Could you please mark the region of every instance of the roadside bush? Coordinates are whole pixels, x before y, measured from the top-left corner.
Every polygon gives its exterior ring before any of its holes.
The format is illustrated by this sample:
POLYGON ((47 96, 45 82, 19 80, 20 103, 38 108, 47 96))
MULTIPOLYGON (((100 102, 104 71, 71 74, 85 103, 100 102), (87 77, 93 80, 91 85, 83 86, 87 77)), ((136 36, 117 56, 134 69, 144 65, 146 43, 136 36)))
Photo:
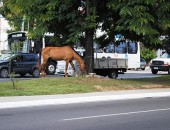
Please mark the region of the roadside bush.
POLYGON ((141 51, 141 57, 145 59, 147 63, 151 61, 150 60, 156 57, 156 53, 155 50, 152 50, 148 48, 142 48, 141 51))

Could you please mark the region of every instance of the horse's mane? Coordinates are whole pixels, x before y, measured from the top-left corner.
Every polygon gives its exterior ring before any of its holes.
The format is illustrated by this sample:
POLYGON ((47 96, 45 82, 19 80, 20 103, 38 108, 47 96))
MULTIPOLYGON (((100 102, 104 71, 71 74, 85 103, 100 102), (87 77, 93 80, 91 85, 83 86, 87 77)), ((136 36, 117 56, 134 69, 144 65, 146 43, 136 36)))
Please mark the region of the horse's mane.
POLYGON ((76 51, 75 51, 73 47, 69 47, 79 56, 80 56, 81 59, 83 57, 76 51))

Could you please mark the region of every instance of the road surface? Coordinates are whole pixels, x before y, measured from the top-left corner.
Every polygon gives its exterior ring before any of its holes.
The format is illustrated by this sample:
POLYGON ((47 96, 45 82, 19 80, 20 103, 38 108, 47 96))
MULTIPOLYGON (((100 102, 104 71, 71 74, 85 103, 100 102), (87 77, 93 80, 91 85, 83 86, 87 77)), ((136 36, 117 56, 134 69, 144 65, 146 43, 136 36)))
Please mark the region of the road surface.
POLYGON ((161 98, 149 98, 129 100, 114 101, 110 101, 90 103, 69 104, 65 105, 56 105, 40 107, 21 108, 9 109, 0 109, 0 130, 168 130, 170 127, 170 97, 163 97, 161 98))

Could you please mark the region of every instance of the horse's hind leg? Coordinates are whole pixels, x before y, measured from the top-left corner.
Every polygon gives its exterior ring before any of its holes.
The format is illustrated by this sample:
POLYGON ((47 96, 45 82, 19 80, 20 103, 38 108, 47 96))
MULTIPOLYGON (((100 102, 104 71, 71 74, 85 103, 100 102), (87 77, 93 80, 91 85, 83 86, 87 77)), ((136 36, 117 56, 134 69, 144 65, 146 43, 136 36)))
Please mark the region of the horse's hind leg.
POLYGON ((66 61, 65 72, 64 78, 65 77, 67 77, 67 72, 69 61, 66 61))
POLYGON ((74 71, 74 75, 78 76, 76 72, 75 67, 72 61, 68 62, 70 63, 74 71))
POLYGON ((41 77, 45 77, 46 75, 45 71, 46 63, 42 63, 41 68, 41 77))

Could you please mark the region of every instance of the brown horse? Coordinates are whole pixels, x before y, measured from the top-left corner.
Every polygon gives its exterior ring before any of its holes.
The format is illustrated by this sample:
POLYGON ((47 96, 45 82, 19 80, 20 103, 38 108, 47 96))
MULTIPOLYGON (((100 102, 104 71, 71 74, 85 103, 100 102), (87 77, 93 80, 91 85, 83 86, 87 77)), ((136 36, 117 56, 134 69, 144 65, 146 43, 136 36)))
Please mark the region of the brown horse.
POLYGON ((68 46, 65 46, 61 47, 49 47, 43 48, 39 55, 39 60, 38 67, 39 67, 41 72, 41 76, 44 77, 45 77, 46 74, 45 73, 46 64, 49 58, 50 58, 57 61, 61 60, 65 60, 66 64, 65 69, 65 77, 67 77, 67 72, 69 62, 70 63, 74 71, 74 73, 76 73, 74 65, 72 61, 73 61, 73 59, 77 60, 78 64, 79 62, 81 73, 82 71, 82 74, 86 72, 85 65, 84 61, 81 58, 77 53, 77 52, 72 49, 72 48, 68 46), (43 60, 42 63, 42 65, 40 61, 40 59, 41 61, 41 55, 43 60), (40 63, 41 65, 41 69, 40 67, 40 63))

